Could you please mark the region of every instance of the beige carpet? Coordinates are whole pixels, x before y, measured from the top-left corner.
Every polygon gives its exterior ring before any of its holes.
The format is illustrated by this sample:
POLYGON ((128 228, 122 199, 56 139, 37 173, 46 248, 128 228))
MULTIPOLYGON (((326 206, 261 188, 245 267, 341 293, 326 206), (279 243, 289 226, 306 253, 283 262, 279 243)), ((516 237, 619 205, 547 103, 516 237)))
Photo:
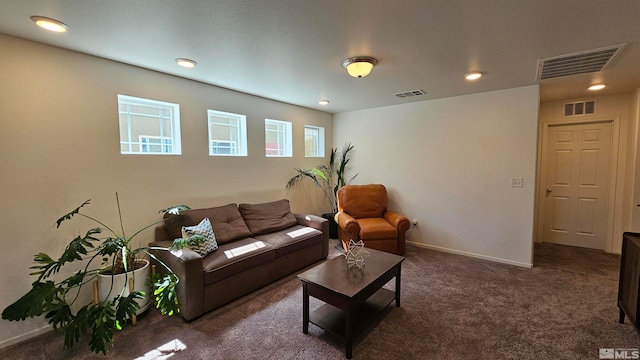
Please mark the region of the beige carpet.
MULTIPOLYGON (((599 348, 640 348, 640 336, 629 323, 618 324, 617 292, 619 256, 598 251, 547 244, 536 244, 533 270, 408 246, 402 273, 402 308, 388 307, 381 317, 357 338, 353 353, 353 359, 598 359, 599 348)), ((312 325, 307 335, 302 333, 302 287, 294 274, 189 323, 178 317, 163 317, 153 309, 140 318, 136 328, 128 327, 115 336, 115 345, 105 358, 115 359, 344 359, 344 345, 342 340, 312 325)), ((87 347, 80 344, 70 350, 62 350, 63 341, 59 334, 52 333, 0 351, 0 359, 105 359, 103 355, 92 354, 87 347)), ((319 301, 311 299, 312 309, 320 305, 319 301)), ((337 256, 337 248, 333 243, 331 256, 337 256)))

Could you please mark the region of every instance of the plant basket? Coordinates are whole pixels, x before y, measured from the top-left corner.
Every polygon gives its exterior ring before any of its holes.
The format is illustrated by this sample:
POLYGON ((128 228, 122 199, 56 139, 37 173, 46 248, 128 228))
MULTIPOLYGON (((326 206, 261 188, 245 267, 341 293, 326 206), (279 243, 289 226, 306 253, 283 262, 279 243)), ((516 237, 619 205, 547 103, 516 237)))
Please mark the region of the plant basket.
POLYGON ((326 213, 321 216, 329 221, 329 238, 333 239, 337 239, 338 237, 338 226, 335 220, 335 213, 326 213))
POLYGON ((136 259, 136 269, 126 273, 111 275, 113 274, 103 273, 98 276, 98 288, 100 301, 109 300, 118 296, 120 291, 124 289, 123 296, 128 296, 131 291, 131 285, 133 285, 133 291, 145 292, 144 298, 134 300, 140 306, 135 315, 139 315, 148 309, 151 303, 151 298, 152 294, 150 281, 151 273, 151 267, 149 261, 145 259, 136 259))

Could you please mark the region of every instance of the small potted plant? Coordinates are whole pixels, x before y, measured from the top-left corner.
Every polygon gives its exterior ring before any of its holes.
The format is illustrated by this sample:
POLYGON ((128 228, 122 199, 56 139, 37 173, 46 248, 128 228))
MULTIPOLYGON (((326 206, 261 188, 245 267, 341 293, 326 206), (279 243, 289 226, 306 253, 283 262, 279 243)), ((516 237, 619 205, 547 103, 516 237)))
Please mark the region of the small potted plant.
POLYGON ((339 188, 349 184, 358 174, 357 174, 347 180, 346 173, 349 169, 349 163, 351 159, 351 153, 354 147, 351 143, 347 143, 343 147, 341 152, 337 152, 337 148, 332 149, 328 165, 323 164, 311 169, 307 169, 295 168, 297 174, 288 181, 286 188, 289 189, 299 183, 305 181, 310 181, 322 190, 324 196, 329 204, 330 211, 321 215, 328 219, 330 227, 329 236, 334 239, 338 237, 337 226, 334 217, 338 210, 336 194, 339 188))
MULTIPOLYGON (((189 246, 197 246, 206 239, 200 235, 175 240, 170 248, 142 246, 134 248, 132 240, 143 231, 163 221, 161 220, 146 226, 129 236, 125 236, 118 198, 116 193, 120 218, 120 233, 93 217, 80 212, 82 208, 90 204, 90 199, 56 221, 56 227, 76 216, 88 219, 100 226, 88 230, 84 236, 78 236, 70 241, 60 258, 55 260, 45 253, 39 253, 34 256, 35 265, 29 268, 35 270, 29 275, 38 275, 29 292, 3 310, 2 319, 17 321, 32 317, 44 315, 55 330, 60 329, 64 332, 64 348, 70 348, 86 334, 91 333, 89 344, 93 352, 106 354, 107 350, 106 345, 112 343, 114 331, 121 329, 128 321, 133 320, 141 308, 141 302, 145 297, 152 298, 155 305, 164 315, 171 315, 179 311, 179 302, 176 291, 176 286, 180 280, 169 268, 152 254, 150 250, 167 250, 179 249, 189 246), (81 290, 87 285, 93 284, 100 277, 108 281, 106 288, 98 297, 96 293, 98 285, 94 285, 94 299, 75 311, 81 290), (163 275, 155 274, 150 278, 144 275, 135 275, 140 266, 149 268, 148 261, 144 257, 155 259, 165 270, 163 275), (67 264, 84 261, 82 269, 61 280, 54 280, 67 264), (154 288, 151 295, 132 286, 133 281, 154 288), (126 280, 122 283, 112 282, 116 276, 123 276, 126 280)), ((160 211, 172 215, 191 209, 185 205, 177 205, 160 211)))

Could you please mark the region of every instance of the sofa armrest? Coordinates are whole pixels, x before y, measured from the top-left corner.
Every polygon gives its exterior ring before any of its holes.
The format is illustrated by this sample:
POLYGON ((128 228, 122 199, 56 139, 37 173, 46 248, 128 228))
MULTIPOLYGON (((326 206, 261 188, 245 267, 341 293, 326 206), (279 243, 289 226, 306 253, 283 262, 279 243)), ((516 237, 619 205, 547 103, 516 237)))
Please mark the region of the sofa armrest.
POLYGON ((174 240, 172 239, 171 238, 167 228, 165 225, 160 225, 155 227, 154 231, 154 242, 170 241, 174 240))
POLYGON ((171 245, 171 241, 151 242, 152 252, 158 260, 154 260, 158 272, 167 273, 166 268, 157 262, 160 261, 170 268, 176 275, 179 280, 177 287, 177 293, 180 304, 180 314, 186 321, 190 321, 201 315, 204 311, 204 282, 203 259, 199 254, 192 250, 186 248, 172 252, 167 250, 171 245))
POLYGON ((410 222, 408 218, 398 213, 393 211, 387 210, 383 215, 384 218, 400 232, 405 233, 410 227, 410 222))
MULTIPOLYGON (((356 219, 350 215, 344 212, 339 212, 335 215, 335 219, 338 226, 350 239, 350 240, 359 241, 360 226, 356 219)), ((341 238, 342 241, 346 240, 341 238)))
POLYGON ((322 242, 323 252, 323 258, 326 258, 328 256, 329 246, 329 223, 327 219, 318 216, 306 214, 294 213, 294 217, 295 216, 299 225, 306 226, 316 229, 322 232, 323 236, 322 242))

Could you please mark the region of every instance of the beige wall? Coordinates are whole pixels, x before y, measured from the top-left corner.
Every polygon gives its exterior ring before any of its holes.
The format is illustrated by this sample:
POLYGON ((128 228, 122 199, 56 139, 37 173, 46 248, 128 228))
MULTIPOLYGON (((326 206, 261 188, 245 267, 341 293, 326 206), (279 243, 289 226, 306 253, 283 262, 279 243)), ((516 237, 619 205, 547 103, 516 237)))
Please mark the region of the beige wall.
POLYGON ((391 207, 418 221, 418 225, 407 240, 416 245, 524 266, 532 266, 532 241, 538 112, 538 86, 519 88, 336 114, 334 118, 334 143, 338 145, 350 140, 355 147, 354 167, 360 174, 356 180, 360 183, 382 183, 388 187, 391 207), (524 188, 511 188, 511 177, 524 177, 524 188))
MULTIPOLYGON (((127 65, 0 35, 0 135, 2 172, 0 190, 3 211, 0 220, 1 263, 0 284, 4 290, 0 295, 2 309, 24 293, 33 279, 26 276, 34 254, 40 251, 58 255, 69 238, 87 229, 69 224, 58 230, 53 228, 56 219, 90 197, 92 202, 87 211, 116 226, 115 191, 120 194, 126 229, 132 230, 160 218, 156 210, 181 202, 196 207, 220 205, 230 202, 258 202, 290 197, 294 211, 323 213, 322 197, 316 192, 310 199, 303 191, 316 189, 303 186, 296 191, 286 192, 284 186, 296 167, 311 167, 326 161, 316 158, 304 159, 304 124, 325 126, 327 156, 334 145, 339 148, 348 141, 355 145, 352 171, 360 174, 354 183, 383 183, 389 188, 390 206, 419 221, 407 240, 415 245, 524 266, 531 266, 538 134, 538 119, 556 119, 555 104, 538 104, 538 86, 534 86, 336 114, 330 114, 281 103, 127 65), (120 155, 116 97, 117 93, 179 103, 181 107, 182 156, 120 155), (247 115, 249 156, 237 158, 207 156, 206 112, 207 108, 247 115), (264 158, 264 117, 294 122, 294 157, 288 159, 264 158), (511 177, 524 177, 524 188, 511 188, 511 177)), ((0 322, 0 348, 49 329, 44 319, 17 322, 0 322)), ((637 135, 639 94, 611 98, 612 110, 627 105, 627 111, 608 111, 623 119, 635 111, 635 124, 629 120, 627 142, 637 135)), ((627 174, 620 180, 630 188, 640 189, 640 177, 627 174)), ((616 199, 627 204, 627 224, 631 221, 633 205, 621 192, 616 199)), ((629 156, 623 163, 629 168, 637 159, 629 156)), ((151 232, 140 237, 143 243, 150 239, 151 232)), ((608 108, 599 102, 599 112, 608 108)))
MULTIPOLYGON (((620 94, 616 95, 599 96, 582 99, 571 99, 560 101, 540 103, 540 132, 543 132, 544 124, 571 123, 578 123, 587 121, 614 120, 614 151, 618 153, 617 160, 613 162, 612 166, 616 167, 614 183, 616 191, 610 199, 613 203, 609 216, 607 235, 604 251, 620 253, 621 246, 622 232, 630 229, 630 216, 632 208, 632 201, 631 192, 633 180, 633 173, 637 127, 637 120, 630 115, 632 100, 631 94, 620 94), (563 117, 563 104, 570 102, 584 101, 587 100, 596 100, 595 114, 591 115, 568 117, 563 117)), ((536 233, 540 230, 540 223, 537 224, 536 233)))
MULTIPOLYGON (((0 273, 0 308, 4 308, 28 290, 33 279, 27 276, 33 255, 40 251, 58 257, 66 242, 88 227, 69 224, 54 230, 55 220, 88 199, 93 201, 86 211, 117 227, 115 192, 119 192, 126 230, 130 232, 159 218, 158 209, 181 203, 196 207, 222 205, 232 202, 258 202, 290 197, 294 211, 322 213, 321 202, 307 201, 301 193, 287 193, 284 186, 296 167, 313 167, 323 159, 304 159, 304 124, 310 124, 325 127, 327 154, 332 146, 332 115, 236 92, 107 60, 0 35, 0 162, 2 169, 0 192, 2 211, 0 218, 0 261, 4 270, 0 273), (178 103, 181 110, 182 156, 120 155, 117 94, 122 94, 178 103), (247 115, 249 155, 241 158, 207 156, 207 108, 247 115), (265 117, 293 121, 294 158, 264 158, 264 121, 265 117)), ((0 321, 0 348, 37 333, 46 325, 44 320, 23 322, 0 321)), ((139 238, 143 244, 151 240, 152 232, 145 232, 139 238)))

